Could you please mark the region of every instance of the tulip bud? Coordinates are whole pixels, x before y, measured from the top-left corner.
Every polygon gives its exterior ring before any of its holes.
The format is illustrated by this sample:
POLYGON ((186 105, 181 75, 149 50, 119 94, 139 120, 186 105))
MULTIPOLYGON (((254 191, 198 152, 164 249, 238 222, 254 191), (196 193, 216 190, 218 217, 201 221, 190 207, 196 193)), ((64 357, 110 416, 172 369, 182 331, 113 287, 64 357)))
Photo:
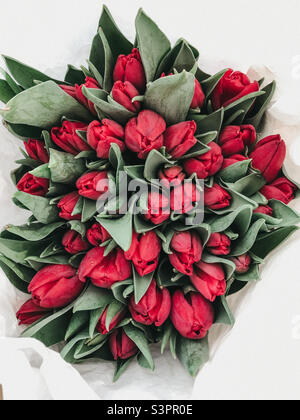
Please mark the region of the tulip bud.
POLYGON ((66 85, 59 85, 62 90, 70 96, 77 100, 76 90, 74 86, 66 85))
POLYGON ((43 141, 32 139, 28 139, 28 141, 24 141, 24 145, 27 153, 31 159, 39 161, 44 163, 48 163, 49 161, 49 156, 45 146, 45 143, 43 141))
POLYGON ((236 273, 241 274, 247 273, 249 270, 251 263, 251 258, 248 254, 244 254, 244 255, 232 258, 230 259, 234 262, 236 266, 236 273))
POLYGON ((138 273, 143 277, 155 271, 158 265, 158 260, 160 255, 161 249, 161 241, 153 230, 142 235, 139 235, 135 232, 133 232, 133 237, 131 247, 129 251, 125 253, 125 258, 130 261, 132 261, 138 273))
POLYGON ((109 344, 111 352, 115 360, 121 359, 124 360, 128 359, 138 353, 138 349, 136 345, 126 334, 123 329, 121 329, 115 331, 110 335, 109 340, 109 344))
POLYGON ((84 285, 80 282, 75 268, 68 265, 48 265, 43 268, 35 275, 30 284, 28 290, 32 294, 32 298, 35 304, 44 308, 49 308, 54 309, 66 306, 76 299, 84 288, 84 285))
POLYGON ((172 126, 167 129, 165 133, 164 144, 168 153, 175 159, 177 159, 185 155, 197 142, 195 135, 196 129, 197 127, 195 121, 187 121, 172 126))
POLYGON ((77 135, 76 130, 85 131, 87 130, 87 124, 79 122, 63 121, 62 127, 56 127, 52 128, 51 133, 51 137, 54 143, 66 152, 71 154, 76 155, 83 151, 87 151, 91 150, 89 146, 77 135))
POLYGON ((127 124, 125 130, 125 141, 127 148, 138 154, 138 159, 146 159, 146 158, 151 150, 160 150, 164 144, 164 139, 163 134, 166 129, 166 121, 158 114, 149 110, 145 110, 140 112, 137 118, 132 118, 127 124))
POLYGON ((200 110, 203 106, 205 101, 205 96, 203 91, 201 85, 197 79, 195 79, 195 91, 193 99, 191 105, 191 109, 195 109, 200 108, 200 110))
POLYGON ((173 267, 178 271, 186 275, 191 276, 194 270, 193 265, 201 260, 203 249, 202 242, 198 234, 194 231, 190 231, 186 232, 176 232, 173 237, 170 246, 172 253, 169 257, 169 259, 173 267))
POLYGON ((227 235, 226 234, 216 233, 212 233, 209 240, 207 244, 208 250, 211 254, 219 256, 220 255, 227 255, 230 253, 231 241, 227 235))
POLYGON ((211 142, 208 146, 212 149, 210 151, 204 154, 194 158, 187 159, 184 163, 184 169, 188 175, 192 175, 196 173, 198 179, 206 179, 207 177, 215 175, 221 169, 223 162, 223 157, 221 149, 215 142, 211 142))
POLYGON ((221 79, 213 92, 212 97, 212 103, 215 110, 222 107, 226 108, 228 106, 232 103, 254 92, 259 91, 259 85, 257 81, 251 83, 251 82, 247 75, 240 72, 235 72, 230 68, 221 79))
POLYGON ((146 293, 143 297, 137 305, 136 305, 134 296, 132 296, 129 305, 129 309, 134 320, 139 323, 145 325, 150 325, 154 324, 158 327, 164 324, 169 316, 171 309, 171 297, 169 292, 167 288, 162 289, 162 290, 158 288, 155 280, 153 280, 149 288, 146 293))
POLYGON ((242 155, 236 154, 224 159, 223 166, 222 165, 222 170, 223 170, 230 166, 243 161, 249 160, 249 158, 247 157, 242 155))
POLYGON ((80 85, 75 84, 76 99, 87 108, 91 111, 92 114, 97 115, 97 113, 95 109, 94 104, 84 96, 82 91, 83 87, 85 87, 91 89, 99 89, 100 87, 96 79, 90 77, 86 77, 85 83, 79 86, 80 85))
POLYGON ((273 136, 269 136, 258 142, 254 150, 250 156, 252 160, 253 169, 254 168, 260 171, 265 178, 268 183, 273 182, 278 175, 283 165, 286 155, 286 146, 280 135, 275 135, 273 136))
POLYGON ((255 211, 254 209, 254 213, 261 214, 266 214, 264 215, 272 216, 273 214, 273 209, 271 207, 267 206, 259 206, 255 211))
POLYGON ((126 309, 121 310, 121 311, 114 316, 110 323, 108 331, 106 328, 106 321, 108 309, 108 305, 100 316, 96 329, 100 334, 105 335, 117 327, 120 322, 124 319, 126 313, 126 309))
POLYGON ((70 231, 66 232, 62 240, 62 244, 66 251, 71 254, 74 255, 87 250, 89 248, 89 244, 85 241, 79 233, 73 230, 68 230, 70 231))
POLYGON ((146 87, 146 77, 139 50, 135 48, 132 53, 126 56, 124 55, 120 55, 117 60, 114 70, 113 74, 113 78, 114 82, 120 81, 124 82, 128 81, 128 82, 132 83, 139 92, 144 92, 146 87))
POLYGON ((170 215, 170 204, 169 200, 166 195, 157 192, 153 192, 148 195, 148 212, 144 215, 145 219, 152 222, 153 224, 158 225, 164 222, 169 219, 170 215))
POLYGON ((205 187, 204 200, 206 208, 207 207, 212 210, 219 210, 230 206, 230 202, 232 198, 229 193, 217 184, 214 184, 212 188, 205 187))
POLYGON ((201 195, 199 189, 191 181, 180 186, 174 188, 171 192, 170 197, 170 201, 171 209, 178 214, 185 214, 191 212, 197 205, 201 199, 201 195))
POLYGON ((126 151, 125 150, 124 135, 124 130, 121 125, 111 120, 103 119, 101 123, 98 121, 94 121, 89 125, 87 133, 87 140, 92 149, 96 150, 98 157, 102 159, 108 159, 111 146, 111 144, 117 144, 122 152, 126 151))
POLYGON ((214 310, 212 304, 204 298, 201 294, 194 292, 184 295, 181 290, 177 290, 174 294, 172 300, 172 304, 171 319, 176 330, 185 338, 197 340, 203 339, 213 324, 214 318, 214 310))
POLYGON ((132 100, 136 97, 140 95, 139 91, 129 82, 125 82, 117 81, 114 85, 112 91, 112 95, 113 99, 124 107, 128 110, 134 113, 138 113, 140 111, 141 107, 141 106, 140 102, 136 101, 132 102, 132 100))
POLYGON ((125 258, 124 252, 120 248, 116 248, 108 255, 104 257, 105 249, 102 247, 96 247, 89 251, 81 262, 78 273, 80 281, 84 283, 89 279, 97 287, 109 289, 114 283, 126 280, 131 277, 132 272, 131 265, 125 258))
POLYGON ((217 296, 221 296, 225 294, 226 290, 226 285, 225 274, 221 264, 209 264, 202 262, 200 262, 195 265, 194 273, 191 277, 191 280, 196 289, 208 300, 211 302, 214 302, 217 296))
POLYGON ((281 177, 274 181, 269 185, 263 187, 260 192, 269 200, 275 199, 280 201, 286 204, 288 204, 295 198, 295 194, 298 189, 299 188, 285 177, 281 177))
POLYGON ((60 200, 57 206, 60 210, 59 216, 64 219, 67 220, 81 220, 81 214, 73 215, 72 214, 80 197, 78 193, 77 192, 73 192, 68 194, 60 200))
POLYGON ((109 182, 108 175, 107 171, 94 171, 86 174, 82 176, 77 180, 76 185, 79 195, 87 198, 91 200, 97 200, 103 195, 107 193, 109 189, 109 182))
POLYGON ((166 167, 163 169, 159 171, 159 179, 161 180, 163 185, 167 188, 174 187, 181 185, 186 176, 181 166, 173 166, 169 167, 166 167))
POLYGON ((112 238, 111 237, 110 235, 99 223, 95 223, 87 232, 87 238, 90 244, 96 247, 107 241, 112 238))
POLYGON ((219 143, 221 147, 223 155, 226 157, 244 152, 246 147, 250 147, 255 143, 256 139, 256 132, 255 128, 251 125, 243 125, 241 126, 228 126, 220 133, 219 143))
POLYGON ((40 178, 33 175, 29 173, 28 173, 23 176, 19 182, 18 181, 17 188, 18 190, 31 195, 43 197, 48 193, 49 187, 49 180, 45 178, 40 178))
POLYGON ((51 314, 51 313, 48 309, 42 308, 34 303, 32 299, 30 299, 23 305, 21 307, 17 313, 16 316, 19 321, 19 325, 31 325, 37 321, 51 314))

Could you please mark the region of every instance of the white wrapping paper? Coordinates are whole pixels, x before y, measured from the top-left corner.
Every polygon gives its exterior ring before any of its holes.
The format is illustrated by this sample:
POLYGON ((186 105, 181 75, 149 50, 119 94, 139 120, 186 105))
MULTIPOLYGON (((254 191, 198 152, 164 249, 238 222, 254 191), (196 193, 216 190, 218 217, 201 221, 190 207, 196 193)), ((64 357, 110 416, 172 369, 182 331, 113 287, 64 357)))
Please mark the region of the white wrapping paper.
MULTIPOLYGON (((116 384, 112 384, 113 368, 112 363, 89 363, 72 367, 64 362, 54 350, 47 349, 38 341, 27 339, 16 339, 20 331, 15 318, 15 312, 27 297, 13 288, 1 271, 0 276, 0 382, 3 386, 5 399, 87 399, 197 399, 300 398, 300 306, 299 255, 300 237, 299 232, 271 256, 262 271, 262 282, 255 286, 248 287, 240 293, 230 298, 230 304, 237 321, 232 331, 225 327, 214 327, 210 336, 211 348, 211 360, 200 373, 195 381, 191 379, 178 362, 173 360, 170 354, 160 355, 159 349, 153 349, 156 368, 154 373, 142 369, 134 362, 116 384)), ((244 46, 247 39, 234 38, 235 51, 229 48, 224 39, 224 45, 213 42, 218 36, 218 25, 214 26, 215 38, 212 33, 205 41, 202 36, 211 33, 210 17, 218 6, 221 13, 217 17, 221 35, 227 18, 232 16, 227 9, 236 10, 235 18, 239 29, 244 12, 240 7, 241 1, 230 0, 224 5, 214 1, 200 7, 198 1, 191 1, 184 5, 184 11, 195 23, 195 9, 206 18, 197 32, 188 20, 182 18, 182 2, 172 1, 156 2, 138 1, 122 2, 114 0, 107 2, 113 13, 123 25, 124 32, 132 37, 133 32, 129 22, 139 6, 143 6, 154 19, 158 20, 173 41, 183 33, 200 51, 205 47, 201 65, 208 71, 214 72, 230 65, 246 72, 252 60, 270 63, 270 68, 259 66, 252 67, 249 72, 250 77, 260 78, 265 75, 267 81, 276 79, 278 83, 276 98, 267 115, 266 134, 281 133, 288 146, 287 168, 290 175, 300 184, 300 60, 296 50, 289 50, 284 64, 280 55, 276 57, 274 43, 279 42, 276 37, 268 39, 272 53, 265 56, 257 47, 268 48, 257 39, 262 33, 252 34, 252 41, 256 48, 256 56, 250 48, 247 55, 244 46), (176 25, 169 18, 169 10, 178 11, 176 25)), ((22 49, 15 38, 23 36, 21 28, 4 22, 0 30, 1 48, 6 53, 26 61, 58 78, 62 77, 65 60, 74 64, 82 64, 88 55, 88 49, 86 45, 93 35, 99 11, 99 1, 88 0, 83 4, 87 14, 83 23, 78 1, 59 2, 44 0, 42 9, 38 9, 42 18, 56 19, 55 6, 68 18, 58 22, 57 33, 45 31, 32 15, 39 2, 32 0, 26 0, 26 6, 15 0, 7 8, 8 17, 16 11, 26 20, 26 28, 31 28, 30 19, 39 31, 39 42, 30 49, 25 41, 22 49), (16 35, 11 40, 1 37, 3 30, 16 35), (59 26, 60 22, 64 24, 63 32, 59 26)), ((4 128, 0 127, 0 214, 1 226, 9 223, 22 224, 26 219, 26 214, 12 204, 10 198, 15 191, 8 174, 15 166, 14 162, 20 155, 18 149, 22 144, 11 136, 4 128)), ((262 14, 264 7, 259 1, 253 0, 250 7, 257 6, 262 14)), ((24 34, 25 39, 32 43, 35 38, 30 31, 24 34)), ((287 38, 280 30, 280 36, 296 45, 295 37, 287 38)), ((291 205, 300 212, 299 199, 291 205)), ((284 16, 285 10, 282 2, 279 16, 284 16)), ((293 7, 297 8, 298 3, 291 0, 293 7)), ((297 30, 291 25, 291 32, 297 30)))

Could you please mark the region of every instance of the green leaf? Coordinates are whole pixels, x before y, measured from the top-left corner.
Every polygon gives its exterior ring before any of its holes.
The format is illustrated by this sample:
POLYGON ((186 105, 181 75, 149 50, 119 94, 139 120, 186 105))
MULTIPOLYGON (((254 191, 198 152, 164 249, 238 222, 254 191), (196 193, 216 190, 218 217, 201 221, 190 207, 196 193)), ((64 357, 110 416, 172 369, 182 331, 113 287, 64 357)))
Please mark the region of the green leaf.
POLYGON ((66 362, 71 363, 75 363, 75 359, 74 357, 76 349, 80 346, 83 341, 88 338, 88 331, 84 330, 67 343, 61 352, 61 356, 66 362))
POLYGON ((185 338, 181 336, 178 336, 177 343, 177 350, 176 352, 179 359, 182 364, 192 377, 196 377, 201 368, 209 359, 209 354, 208 341, 206 337, 202 340, 190 340, 185 338))
POLYGON ((65 337, 65 341, 67 341, 72 337, 74 336, 84 329, 88 323, 89 319, 89 312, 85 311, 81 311, 83 312, 78 312, 72 315, 72 317, 66 332, 65 337))
POLYGON ((166 121, 168 125, 170 125, 185 121, 194 95, 195 87, 195 77, 190 73, 183 71, 182 73, 172 76, 168 76, 157 80, 149 85, 145 95, 144 103, 146 108, 150 109, 160 114, 166 121))
POLYGON ((35 81, 37 80, 41 82, 52 81, 59 84, 63 84, 64 83, 53 79, 37 70, 10 57, 3 55, 7 67, 14 78, 24 89, 28 89, 35 86, 35 81))
POLYGON ((86 198, 85 197, 83 201, 82 218, 82 222, 85 223, 89 221, 97 212, 97 202, 86 198))
POLYGON ((109 304, 106 317, 106 322, 105 326, 108 332, 109 330, 110 332, 110 325, 114 317, 125 309, 125 307, 122 303, 117 300, 116 300, 109 304))
POLYGON ((26 125, 15 124, 11 124, 6 121, 2 121, 5 128, 13 135, 23 141, 28 139, 29 138, 40 139, 41 137, 42 130, 39 128, 26 125))
POLYGON ((255 104, 250 116, 247 119, 246 124, 251 124, 258 130, 260 126, 260 124, 267 109, 274 95, 276 88, 276 83, 274 80, 273 82, 263 88, 265 95, 257 98, 255 102, 255 104))
POLYGON ((175 163, 166 157, 162 155, 163 154, 156 150, 152 150, 148 155, 145 163, 144 172, 143 176, 147 181, 152 182, 152 180, 158 179, 158 173, 162 166, 167 165, 172 165, 175 163))
POLYGON ((144 355, 141 353, 140 352, 137 358, 138 362, 141 367, 145 369, 150 369, 151 371, 151 367, 148 362, 144 355))
POLYGON ((175 45, 163 59, 159 65, 156 75, 156 78, 160 78, 163 73, 168 74, 171 70, 175 68, 178 73, 184 70, 188 71, 192 70, 198 58, 199 57, 195 57, 194 53, 192 48, 187 41, 183 39, 179 39, 175 45))
POLYGON ((22 87, 19 86, 13 79, 4 69, 0 68, 0 74, 1 72, 5 79, 5 80, 8 84, 11 89, 14 93, 15 95, 23 91, 22 87))
POLYGON ((67 265, 69 261, 69 255, 64 254, 60 254, 58 255, 51 255, 47 257, 41 258, 43 257, 33 256, 31 255, 25 259, 30 263, 32 262, 39 263, 45 265, 45 264, 62 265, 67 265))
MULTIPOLYGON (((141 56, 146 75, 147 82, 151 82, 154 80, 159 64, 171 48, 171 44, 167 38, 153 21, 140 9, 136 19, 136 27, 138 46, 141 56)), ((190 102, 191 104, 192 98, 190 102)))
POLYGON ((82 311, 89 311, 97 309, 102 308, 109 304, 113 301, 113 296, 111 292, 107 290, 95 287, 91 284, 77 301, 74 307, 73 311, 74 313, 82 311))
POLYGON ((50 200, 44 197, 33 196, 20 191, 14 194, 14 199, 16 200, 33 213, 33 214, 37 221, 45 225, 53 222, 57 221, 58 217, 58 210, 56 206, 50 205, 50 200))
POLYGON ((260 280, 260 274, 259 270, 260 266, 259 264, 252 264, 248 272, 243 274, 235 273, 235 279, 242 282, 255 282, 260 280))
POLYGON ((82 237, 84 237, 86 233, 86 226, 84 224, 77 220, 73 220, 68 222, 70 226, 70 229, 75 231, 79 233, 82 237))
POLYGON ((0 110, 0 114, 7 122, 15 124, 23 124, 47 129, 60 124, 62 116, 72 120, 77 119, 81 121, 91 121, 92 118, 86 108, 56 85, 53 81, 42 83, 19 94, 9 101, 5 109, 0 110))
POLYGON ((34 223, 30 225, 26 225, 18 226, 9 225, 6 229, 7 231, 24 239, 30 241, 40 241, 46 238, 58 229, 65 225, 65 222, 57 222, 46 225, 39 223, 34 223))
POLYGON ((0 266, 10 282, 14 285, 13 286, 24 293, 28 294, 28 286, 30 282, 36 273, 31 269, 18 264, 15 262, 10 260, 4 256, 0 256, 0 266))
POLYGON ((8 102, 16 95, 7 82, 7 81, 0 79, 0 101, 6 104, 8 102))
POLYGON ((154 370, 154 364, 152 356, 149 347, 147 339, 144 333, 139 329, 129 324, 124 327, 124 330, 126 334, 137 346, 141 352, 144 356, 152 370, 154 370))
POLYGON ((208 132, 215 131, 220 132, 224 118, 224 109, 222 108, 209 115, 195 115, 192 119, 196 122, 197 126, 197 129, 196 134, 203 134, 208 132))
POLYGON ((236 268, 235 264, 231 261, 227 259, 212 255, 208 254, 204 254, 202 258, 202 259, 205 263, 212 264, 222 264, 224 267, 226 274, 226 280, 229 280, 233 275, 236 269, 236 268))
MULTIPOLYGON (((198 141, 185 155, 178 159, 180 160, 184 160, 199 156, 208 152, 211 150, 210 147, 198 141)), ((217 133, 215 132, 216 134, 213 135, 215 138, 217 133)))
POLYGON ((212 219, 209 223, 212 231, 212 233, 217 233, 225 231, 233 225, 233 230, 237 229, 237 230, 241 235, 245 235, 248 230, 249 229, 253 212, 253 208, 247 204, 243 206, 239 207, 233 212, 221 217, 216 217, 212 219))
POLYGON ((50 148, 50 160, 48 166, 51 174, 51 178, 53 182, 65 184, 70 184, 75 182, 85 171, 85 164, 83 159, 77 159, 71 154, 51 149, 50 148))
MULTIPOLYGON (((42 178, 51 179, 51 172, 50 172, 48 163, 41 165, 37 167, 31 171, 29 172, 34 176, 42 178)), ((21 163, 20 161, 17 163, 21 163)), ((22 163, 25 164, 25 162, 22 163)))
POLYGON ((144 176, 144 165, 133 165, 131 166, 126 166, 123 168, 126 173, 130 178, 135 179, 142 179, 144 176))
POLYGON ((206 99, 208 99, 213 92, 215 88, 218 84, 219 82, 228 70, 229 69, 224 69, 226 70, 223 70, 203 81, 201 83, 202 88, 205 94, 206 99))
POLYGON ((262 175, 257 173, 254 173, 240 179, 234 183, 227 183, 227 185, 230 189, 248 197, 250 197, 259 192, 262 187, 266 184, 266 180, 265 179, 262 175))
POLYGON ((231 312, 226 299, 225 296, 220 296, 222 297, 217 297, 217 298, 214 304, 215 312, 215 319, 214 323, 217 324, 223 324, 233 326, 235 322, 234 316, 231 312))
POLYGON ((149 288, 154 276, 154 272, 150 273, 150 274, 143 277, 139 275, 135 269, 133 269, 134 285, 135 303, 138 304, 143 297, 147 292, 149 288))
POLYGON ((98 33, 95 37, 93 41, 90 57, 89 61, 93 64, 102 76, 103 78, 103 89, 110 93, 112 86, 112 77, 114 62, 114 60, 110 46, 102 28, 100 26, 98 33))
POLYGON ((118 361, 116 363, 116 367, 113 380, 114 383, 118 381, 118 380, 126 370, 129 366, 130 364, 133 360, 135 356, 126 360, 118 359, 118 361))
POLYGON ((126 252, 130 249, 132 241, 133 223, 133 218, 132 213, 130 209, 126 215, 118 219, 109 219, 102 217, 97 217, 97 221, 107 230, 117 244, 126 252))
POLYGON ((299 213, 294 210, 280 201, 276 200, 271 200, 269 203, 273 210, 273 216, 278 219, 281 219, 282 221, 283 222, 279 223, 278 227, 287 227, 293 225, 299 224, 300 222, 300 217, 299 213))
POLYGON ((74 85, 76 84, 81 85, 85 83, 85 76, 81 69, 77 69, 77 68, 71 65, 68 65, 68 69, 66 74, 65 79, 66 82, 71 84, 74 85))
POLYGON ((228 183, 234 183, 241 179, 245 177, 248 171, 250 163, 251 163, 251 159, 240 162, 238 162, 222 170, 218 175, 222 180, 223 182, 228 183))
POLYGON ((112 287, 112 291, 115 298, 116 299, 120 302, 126 305, 127 305, 127 300, 128 299, 124 298, 124 292, 129 285, 130 287, 133 283, 133 281, 134 280, 130 279, 125 281, 115 283, 112 287))
POLYGON ((174 329, 173 324, 169 321, 167 321, 164 325, 164 329, 161 344, 161 354, 164 354, 166 348, 169 343, 172 332, 174 329))
POLYGON ((243 255, 249 251, 253 246, 256 240, 259 233, 265 225, 265 221, 264 219, 260 219, 255 222, 250 228, 245 236, 236 241, 235 245, 231 253, 232 256, 238 256, 243 255))
POLYGON ((14 240, 4 238, 0 238, 0 253, 9 259, 17 263, 24 264, 26 258, 40 254, 42 244, 39 242, 33 242, 14 240))
MULTIPOLYGON (((105 308, 101 307, 90 312, 89 325, 89 335, 91 339, 93 339, 96 328, 102 313, 103 312, 105 308)), ((81 313, 80 311, 79 313, 81 313)))
POLYGON ((108 337, 106 336, 102 336, 102 338, 101 342, 94 346, 87 345, 83 340, 78 347, 77 346, 74 355, 75 360, 79 361, 77 360, 83 359, 93 354, 100 349, 105 345, 108 339, 108 337))
MULTIPOLYGON (((245 117, 249 111, 252 107, 256 99, 260 96, 266 95, 264 91, 257 91, 259 92, 254 92, 241 98, 229 105, 225 108, 225 119, 229 118, 238 111, 243 110, 245 113, 245 117)), ((244 121, 240 122, 241 123, 244 121)))

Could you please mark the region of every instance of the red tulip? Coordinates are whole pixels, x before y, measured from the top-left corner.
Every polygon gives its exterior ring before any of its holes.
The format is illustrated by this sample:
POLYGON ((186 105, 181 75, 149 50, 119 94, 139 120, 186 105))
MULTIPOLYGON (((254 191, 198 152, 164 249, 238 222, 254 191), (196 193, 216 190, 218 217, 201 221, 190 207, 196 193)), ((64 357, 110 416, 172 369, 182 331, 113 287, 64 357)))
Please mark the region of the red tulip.
POLYGON ((229 193, 217 184, 214 184, 212 188, 205 187, 204 200, 206 208, 207 207, 212 210, 219 210, 230 206, 230 202, 232 198, 229 193))
POLYGON ((251 258, 248 254, 244 254, 244 255, 232 258, 232 261, 235 263, 236 267, 236 272, 239 274, 243 274, 249 271, 249 270, 251 263, 251 258))
POLYGON ((200 108, 200 110, 203 106, 205 101, 205 96, 203 91, 201 85, 197 79, 195 79, 195 91, 193 99, 191 104, 191 108, 194 109, 200 108))
POLYGON ((76 90, 74 86, 66 85, 60 85, 60 88, 66 93, 70 96, 77 100, 76 90))
POLYGON ((75 255, 81 252, 85 251, 89 248, 89 244, 85 241, 79 233, 73 230, 68 230, 70 231, 66 232, 62 240, 62 244, 66 251, 71 254, 75 255))
POLYGON ((147 292, 143 297, 137 305, 136 305, 134 296, 132 296, 129 305, 129 309, 134 320, 139 323, 145 325, 150 325, 154 324, 158 327, 164 324, 169 316, 171 309, 171 297, 169 292, 167 288, 162 289, 162 290, 158 288, 155 280, 153 280, 147 292))
POLYGON ((100 87, 96 79, 90 77, 86 77, 85 83, 79 86, 80 85, 75 84, 76 99, 87 108, 90 110, 92 114, 97 115, 94 104, 89 100, 85 97, 82 91, 83 87, 85 87, 91 89, 99 89, 100 87))
POLYGON ((138 49, 133 49, 132 53, 126 56, 122 55, 119 56, 113 73, 113 78, 114 82, 120 81, 124 82, 128 81, 128 82, 132 83, 139 92, 144 92, 146 87, 146 78, 145 73, 140 54, 138 49))
POLYGON ((170 215, 170 203, 168 197, 165 195, 157 192, 153 192, 148 195, 148 212, 144 215, 145 219, 152 222, 153 224, 158 225, 164 222, 169 219, 170 215))
POLYGON ((175 159, 177 159, 185 155, 197 142, 195 135, 196 129, 197 127, 195 121, 187 121, 172 126, 167 129, 165 133, 164 140, 164 144, 168 153, 175 159))
POLYGON ((254 209, 254 213, 263 214, 270 216, 274 215, 273 214, 273 209, 271 207, 267 206, 259 206, 255 211, 254 209))
POLYGON ((51 314, 51 312, 47 309, 39 307, 41 306, 36 305, 32 299, 30 299, 23 305, 21 307, 17 313, 16 316, 19 321, 19 325, 31 325, 37 321, 51 314))
POLYGON ((194 158, 187 159, 184 163, 184 169, 188 175, 192 175, 196 173, 198 179, 206 179, 207 177, 215 175, 221 169, 223 162, 223 157, 221 149, 215 142, 210 142, 209 146, 211 150, 204 154, 194 158))
POLYGON ((226 285, 225 274, 221 264, 208 264, 201 261, 195 265, 194 273, 191 277, 191 280, 196 289, 208 300, 214 302, 217 296, 221 296, 225 294, 226 290, 226 285))
POLYGON ((97 287, 110 289, 114 283, 126 280, 131 276, 132 272, 131 265, 125 258, 124 252, 120 248, 116 248, 108 255, 104 257, 105 248, 101 247, 96 247, 89 251, 81 262, 79 269, 79 280, 84 283, 89 279, 97 287))
POLYGON ((228 126, 220 133, 219 143, 222 149, 222 154, 226 157, 230 156, 244 152, 246 147, 250 147, 255 143, 256 139, 256 132, 255 128, 251 125, 244 125, 240 126, 228 126))
POLYGON ((170 166, 172 167, 167 167, 159 171, 159 177, 162 183, 166 188, 175 187, 181 185, 186 176, 181 166, 170 166))
POLYGON ((178 271, 189 276, 193 273, 194 270, 193 265, 201 260, 203 249, 202 242, 198 234, 194 231, 190 231, 186 232, 176 232, 173 237, 171 243, 170 247, 172 254, 168 256, 173 267, 178 271))
POLYGON ((115 360, 121 359, 124 360, 128 359, 138 353, 138 349, 136 345, 126 334, 123 329, 121 330, 117 330, 112 333, 109 338, 109 341, 110 349, 115 360))
POLYGON ((31 175, 33 174, 28 173, 23 176, 19 182, 18 181, 17 188, 18 190, 26 193, 31 195, 43 197, 48 193, 49 187, 49 180, 45 178, 41 178, 31 175))
POLYGON ((68 194, 60 200, 57 206, 60 210, 60 212, 59 216, 64 219, 67 220, 81 220, 81 214, 73 215, 72 214, 80 197, 78 193, 77 192, 73 192, 68 194))
POLYGON ((24 142, 24 145, 27 153, 31 159, 39 161, 44 163, 48 163, 49 161, 49 156, 45 146, 45 143, 43 141, 39 140, 32 139, 28 139, 28 140, 24 142))
POLYGON ((140 102, 136 101, 132 102, 132 100, 136 97, 140 95, 139 91, 129 82, 125 82, 117 81, 114 85, 112 91, 112 95, 113 99, 124 107, 128 110, 134 113, 138 113, 140 111, 141 107, 141 106, 140 102))
POLYGON ((54 143, 66 152, 71 154, 76 155, 83 151, 87 151, 91 150, 89 146, 77 135, 76 131, 78 130, 82 131, 86 131, 88 127, 85 123, 78 122, 64 121, 61 127, 56 127, 52 128, 51 133, 51 137, 54 143))
POLYGON ((90 124, 88 128, 87 135, 87 140, 92 149, 96 150, 98 157, 102 159, 108 159, 111 146, 111 144, 117 144, 122 152, 126 151, 125 150, 124 135, 124 130, 122 126, 115 122, 107 119, 103 119, 101 123, 99 121, 95 121, 90 124))
POLYGON ((109 325, 109 329, 107 331, 106 326, 106 321, 108 309, 108 305, 101 315, 96 328, 98 332, 104 335, 108 334, 111 331, 117 327, 120 322, 124 319, 126 313, 126 309, 121 310, 121 311, 114 316, 109 325))
POLYGON ((207 244, 208 249, 209 247, 209 252, 214 255, 227 255, 230 253, 231 241, 227 235, 226 234, 218 233, 212 233, 209 240, 207 244))
POLYGON ((283 165, 286 155, 286 146, 280 135, 275 135, 273 136, 269 136, 258 142, 254 150, 250 156, 252 160, 252 164, 254 168, 260 171, 265 178, 268 183, 274 181, 277 177, 283 165))
POLYGON ((171 209, 179 214, 185 214, 190 212, 194 209, 201 199, 201 195, 199 189, 192 182, 188 182, 180 186, 176 187, 171 191, 170 200, 171 209))
POLYGON ((28 290, 32 294, 32 298, 35 304, 44 308, 49 308, 54 309, 66 306, 76 299, 84 288, 84 285, 80 282, 75 268, 68 265, 48 265, 43 268, 35 275, 30 284, 28 290))
POLYGON ((228 167, 237 163, 244 161, 249 160, 249 158, 245 156, 237 154, 224 159, 224 160, 223 164, 222 169, 223 170, 228 167))
POLYGON ((229 69, 222 78, 215 89, 212 95, 212 103, 215 110, 222 107, 226 108, 228 106, 232 103, 238 100, 251 93, 259 91, 259 85, 257 81, 251 83, 247 75, 240 72, 234 72, 233 70, 229 69))
POLYGON ((214 318, 214 310, 212 304, 204 298, 201 294, 194 292, 184 295, 181 290, 177 290, 174 294, 172 300, 172 304, 171 319, 175 328, 183 337, 196 340, 203 339, 213 324, 214 318))
POLYGON ((150 151, 154 149, 158 150, 162 148, 164 144, 163 134, 166 129, 166 121, 158 114, 149 110, 145 110, 140 112, 137 118, 133 118, 127 123, 125 131, 125 141, 127 148, 138 154, 138 159, 146 159, 150 151))
POLYGON ((131 247, 129 251, 125 253, 125 257, 127 260, 132 261, 137 271, 142 277, 147 275, 155 271, 158 265, 158 260, 160 255, 161 249, 161 241, 153 230, 142 235, 139 235, 135 232, 133 232, 133 236, 132 243, 131 247))
POLYGON ((95 223, 87 232, 87 238, 90 244, 96 247, 108 241, 111 237, 109 233, 98 223, 95 223))
POLYGON ((94 171, 86 174, 82 176, 77 180, 76 185, 79 195, 87 198, 91 200, 98 200, 102 195, 107 193, 109 189, 109 182, 108 175, 107 171, 94 171))
POLYGON ((269 185, 264 186, 261 190, 261 192, 268 200, 275 199, 281 201, 286 204, 288 204, 295 198, 295 194, 299 188, 285 177, 281 177, 274 181, 269 185))

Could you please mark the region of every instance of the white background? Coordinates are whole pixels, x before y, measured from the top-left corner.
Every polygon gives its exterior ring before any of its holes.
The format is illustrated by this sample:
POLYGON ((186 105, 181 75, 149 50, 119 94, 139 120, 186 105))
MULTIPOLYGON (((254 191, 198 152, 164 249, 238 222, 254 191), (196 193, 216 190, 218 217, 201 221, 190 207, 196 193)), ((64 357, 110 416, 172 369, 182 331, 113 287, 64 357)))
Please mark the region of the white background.
MULTIPOLYGON (((241 295, 233 305, 237 321, 233 330, 223 337, 222 347, 214 340, 212 359, 199 375, 194 385, 179 366, 168 357, 156 357, 157 369, 154 374, 132 366, 116 385, 111 384, 111 365, 89 365, 78 368, 100 398, 131 399, 147 398, 244 399, 300 399, 300 232, 269 259, 262 272, 262 282, 241 295)), ((125 33, 133 40, 133 23, 138 7, 142 6, 174 42, 179 37, 185 37, 200 50, 202 67, 208 71, 216 71, 228 66, 245 71, 252 65, 266 65, 250 72, 275 77, 278 83, 277 100, 269 112, 268 133, 280 132, 288 144, 288 166, 290 175, 300 182, 300 0, 278 1, 264 0, 190 1, 164 0, 140 1, 109 0, 105 2, 125 33)), ((102 2, 97 0, 25 0, 1 1, 0 26, 0 51, 61 78, 66 64, 84 64, 82 57, 86 56, 99 19, 102 2)), ((1 338, 0 347, 0 382, 4 383, 7 398, 62 398, 63 390, 57 385, 69 380, 66 369, 56 367, 56 376, 44 367, 44 372, 40 371, 35 359, 34 367, 15 350, 16 343, 1 338), (10 356, 1 354, 7 348, 11 349, 10 356)), ((1 128, 0 133, 0 224, 24 222, 24 214, 9 203, 8 198, 14 191, 7 172, 14 167, 12 160, 18 157, 19 142, 15 141, 1 128)), ((15 336, 17 332, 13 312, 25 298, 16 294, 1 275, 0 282, 0 336, 15 336)), ((86 398, 93 398, 76 375, 71 381, 68 398, 75 397, 81 389, 86 398)), ((299 200, 292 205, 300 210, 299 200)))

